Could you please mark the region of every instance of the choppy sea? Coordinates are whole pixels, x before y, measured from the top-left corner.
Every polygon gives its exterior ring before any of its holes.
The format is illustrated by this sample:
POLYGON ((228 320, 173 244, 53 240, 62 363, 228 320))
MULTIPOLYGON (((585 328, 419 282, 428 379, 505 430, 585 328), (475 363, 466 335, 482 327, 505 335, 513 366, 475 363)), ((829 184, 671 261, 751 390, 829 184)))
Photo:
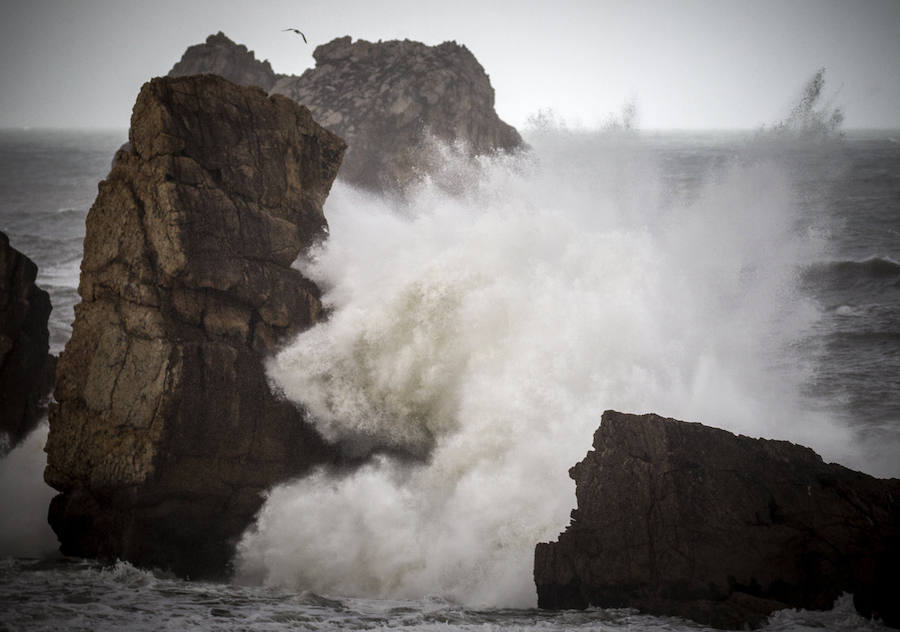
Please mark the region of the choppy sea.
MULTIPOLYGON (((528 133, 529 153, 465 165, 447 148, 445 170, 402 201, 381 200, 336 182, 325 208, 331 239, 295 264, 322 287, 333 314, 328 322, 289 342, 266 366, 273 385, 310 410, 325 437, 359 437, 411 450, 431 450, 427 464, 395 463, 386 457, 339 479, 324 472, 274 488, 236 551, 234 581, 220 584, 181 580, 160 571, 59 558, 44 516, 53 492, 42 483, 46 423, 0 462, 0 630, 278 630, 385 629, 698 630, 698 624, 621 610, 537 612, 530 566, 534 542, 551 539, 566 526, 575 495, 566 470, 585 455, 603 409, 657 413, 757 436, 788 439, 810 445, 827 459, 879 476, 900 476, 900 132, 852 132, 826 139, 796 139, 761 133, 610 133, 541 128, 528 133)), ((71 333, 85 218, 125 131, 5 130, 0 132, 0 230, 39 266, 38 283, 52 295, 51 350, 59 354, 71 333)), ((767 630, 879 630, 881 625, 858 618, 846 596, 829 612, 784 611, 772 617, 767 630)))

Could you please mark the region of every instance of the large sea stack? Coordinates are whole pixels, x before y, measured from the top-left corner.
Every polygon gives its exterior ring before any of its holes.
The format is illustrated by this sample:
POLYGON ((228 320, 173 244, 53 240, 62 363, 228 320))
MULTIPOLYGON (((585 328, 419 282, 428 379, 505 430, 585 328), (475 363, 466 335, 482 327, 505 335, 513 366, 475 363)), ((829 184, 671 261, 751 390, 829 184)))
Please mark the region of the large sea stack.
POLYGON ((277 94, 282 94, 308 107, 317 121, 346 140, 348 147, 339 177, 350 184, 378 192, 400 193, 423 176, 438 174, 442 166, 434 140, 455 146, 461 155, 469 157, 513 150, 523 145, 518 132, 499 118, 494 109, 494 91, 485 70, 467 48, 451 41, 435 46, 407 40, 375 43, 343 37, 317 47, 313 54, 317 65, 300 76, 276 75, 272 85, 269 63, 255 60, 254 55, 219 32, 204 44, 190 47, 170 72, 171 76, 189 73, 216 73, 242 83, 249 82, 277 94))
POLYGON ((253 519, 269 486, 337 458, 294 406, 271 395, 261 362, 284 337, 315 324, 321 313, 318 288, 290 267, 300 251, 322 236, 326 226, 322 206, 346 149, 343 141, 314 122, 308 110, 285 98, 242 87, 214 75, 189 77, 155 79, 144 85, 134 107, 128 145, 120 150, 88 216, 74 331, 59 361, 55 404, 51 408, 45 480, 61 493, 52 500, 49 519, 65 554, 127 560, 193 577, 224 575, 234 542, 253 519))
POLYGON ((51 307, 48 293, 36 286, 37 267, 30 259, 10 246, 8 236, 0 231, 0 456, 23 439, 35 426, 42 412, 41 402, 52 382, 48 324, 51 307))
POLYGON ((834 464, 827 464, 810 449, 783 441, 754 439, 705 426, 648 415, 628 415, 607 410, 594 437, 594 450, 569 471, 576 483, 577 509, 572 512, 572 522, 556 542, 536 545, 534 574, 540 608, 631 607, 653 614, 677 615, 723 629, 761 625, 772 611, 785 608, 828 609, 843 592, 852 593, 859 613, 900 627, 900 607, 897 600, 897 574, 900 567, 900 479, 879 480, 834 464))

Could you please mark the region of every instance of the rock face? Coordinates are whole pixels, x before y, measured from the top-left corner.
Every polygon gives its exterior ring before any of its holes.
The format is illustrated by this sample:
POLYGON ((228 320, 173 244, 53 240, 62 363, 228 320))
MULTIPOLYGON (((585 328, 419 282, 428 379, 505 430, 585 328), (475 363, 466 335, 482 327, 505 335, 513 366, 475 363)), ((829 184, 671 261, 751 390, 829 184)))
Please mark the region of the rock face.
POLYGON ((0 456, 20 441, 34 428, 42 412, 40 401, 49 391, 52 363, 48 353, 49 345, 48 319, 51 309, 49 294, 35 285, 37 266, 28 258, 10 246, 8 236, 0 231, 0 456))
POLYGON ((308 70, 300 77, 279 78, 272 90, 306 105, 323 125, 348 141, 348 151, 340 177, 351 184, 378 191, 401 190, 419 175, 432 171, 434 158, 425 133, 447 143, 463 143, 471 155, 487 154, 499 150, 513 150, 523 144, 516 130, 499 119, 494 109, 494 91, 483 68, 468 49, 453 42, 430 46, 408 40, 373 43, 362 40, 353 43, 348 35, 314 49, 316 68, 308 70))
POLYGON ((292 405, 270 394, 261 361, 283 337, 314 324, 321 314, 318 288, 290 267, 300 250, 322 235, 327 225, 321 207, 341 162, 344 142, 314 122, 308 110, 280 96, 269 97, 257 88, 243 88, 214 75, 156 79, 144 85, 134 107, 128 145, 119 151, 88 215, 74 332, 60 359, 47 448, 46 482, 61 492, 51 503, 49 519, 65 554, 122 559, 195 577, 224 575, 233 545, 262 503, 261 493, 275 483, 337 458, 292 405))
POLYGON ((167 74, 171 77, 177 77, 208 73, 217 74, 241 86, 257 86, 269 92, 275 83, 276 76, 267 60, 257 61, 254 54, 243 45, 238 45, 221 32, 208 37, 205 43, 192 46, 187 49, 182 58, 167 74))
POLYGON ((556 543, 541 543, 536 546, 534 574, 540 608, 633 607, 649 613, 677 615, 724 629, 760 625, 772 611, 783 608, 828 609, 842 592, 853 592, 855 605, 862 615, 879 617, 890 626, 900 626, 900 608, 896 599, 896 574, 900 564, 900 479, 880 480, 821 460, 812 450, 786 442, 752 439, 705 426, 648 415, 636 416, 607 411, 594 437, 594 450, 569 471, 576 483, 577 509, 572 512, 572 522, 556 543))
POLYGON ((425 174, 437 174, 441 167, 440 152, 433 140, 458 145, 463 156, 473 156, 513 150, 524 145, 517 131, 499 118, 494 110, 494 92, 486 72, 467 48, 450 41, 434 47, 408 40, 373 43, 344 36, 314 49, 315 67, 299 76, 275 75, 274 82, 270 82, 271 69, 256 62, 252 55, 220 33, 207 39, 207 44, 191 47, 169 75, 216 73, 240 83, 250 82, 276 94, 284 95, 310 108, 315 119, 347 141, 348 147, 339 177, 350 184, 379 192, 400 192, 425 174))

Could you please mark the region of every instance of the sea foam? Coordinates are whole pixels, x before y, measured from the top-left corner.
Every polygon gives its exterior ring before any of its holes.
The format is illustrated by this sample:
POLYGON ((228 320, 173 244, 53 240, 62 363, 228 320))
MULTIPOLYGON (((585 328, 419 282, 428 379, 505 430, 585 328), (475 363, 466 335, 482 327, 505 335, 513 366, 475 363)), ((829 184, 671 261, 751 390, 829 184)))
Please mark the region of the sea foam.
POLYGON ((296 338, 268 364, 272 386, 309 411, 311 420, 328 440, 344 442, 356 451, 391 449, 353 474, 324 472, 272 489, 255 525, 239 544, 236 565, 238 578, 335 595, 402 598, 438 596, 471 605, 533 606, 535 599, 531 570, 534 545, 562 531, 575 504, 568 468, 584 457, 603 410, 654 412, 757 436, 788 439, 809 445, 831 459, 858 466, 851 432, 822 413, 806 410, 800 392, 816 360, 805 340, 822 312, 797 289, 799 268, 823 256, 824 241, 816 231, 799 225, 794 193, 786 171, 773 161, 728 159, 699 171, 689 190, 673 186, 652 150, 634 134, 593 134, 546 128, 531 134, 526 154, 447 167, 469 185, 452 195, 428 179, 402 203, 389 203, 336 183, 326 206, 331 238, 298 266, 324 289, 331 318, 296 338), (412 454, 417 460, 391 458, 396 451, 412 454))

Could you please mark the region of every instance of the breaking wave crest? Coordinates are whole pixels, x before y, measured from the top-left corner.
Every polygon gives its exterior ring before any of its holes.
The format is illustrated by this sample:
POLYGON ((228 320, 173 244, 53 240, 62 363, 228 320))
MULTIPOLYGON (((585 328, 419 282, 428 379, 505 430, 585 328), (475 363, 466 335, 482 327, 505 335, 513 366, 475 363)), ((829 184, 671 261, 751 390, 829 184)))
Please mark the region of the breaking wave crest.
POLYGON ((805 275, 809 281, 828 286, 832 285, 850 287, 861 285, 884 284, 892 284, 896 286, 900 281, 900 264, 888 257, 873 256, 862 260, 843 260, 818 263, 811 266, 807 269, 805 275))

